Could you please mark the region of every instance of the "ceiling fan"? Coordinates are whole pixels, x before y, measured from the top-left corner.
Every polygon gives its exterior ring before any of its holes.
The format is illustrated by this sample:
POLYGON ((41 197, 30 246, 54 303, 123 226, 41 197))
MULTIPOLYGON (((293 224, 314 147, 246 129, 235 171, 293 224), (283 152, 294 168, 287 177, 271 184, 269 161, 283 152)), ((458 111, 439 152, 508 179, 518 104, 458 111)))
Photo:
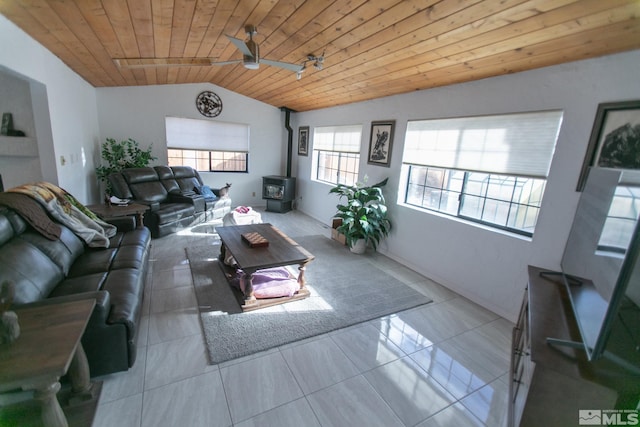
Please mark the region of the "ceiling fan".
POLYGON ((227 38, 242 52, 243 56, 242 60, 236 60, 217 62, 211 58, 119 58, 113 59, 117 66, 125 68, 138 68, 151 67, 174 66, 200 66, 223 65, 242 63, 245 68, 250 69, 258 69, 261 63, 286 69, 296 72, 299 79, 308 61, 316 61, 316 68, 321 69, 324 58, 312 55, 308 55, 306 60, 299 64, 277 61, 261 58, 259 54, 259 45, 253 40, 253 36, 258 33, 256 27, 252 25, 246 25, 245 31, 249 39, 245 41, 226 35, 227 38))

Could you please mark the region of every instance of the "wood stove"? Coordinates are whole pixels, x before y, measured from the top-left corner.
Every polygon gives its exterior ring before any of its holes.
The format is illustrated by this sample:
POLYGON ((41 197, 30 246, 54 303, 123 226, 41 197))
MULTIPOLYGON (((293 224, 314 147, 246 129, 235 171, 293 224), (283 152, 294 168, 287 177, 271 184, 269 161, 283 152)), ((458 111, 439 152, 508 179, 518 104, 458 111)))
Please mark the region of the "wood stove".
POLYGON ((284 213, 292 210, 295 197, 295 177, 278 176, 272 175, 263 177, 263 185, 262 198, 266 200, 267 205, 265 210, 272 212, 284 213))

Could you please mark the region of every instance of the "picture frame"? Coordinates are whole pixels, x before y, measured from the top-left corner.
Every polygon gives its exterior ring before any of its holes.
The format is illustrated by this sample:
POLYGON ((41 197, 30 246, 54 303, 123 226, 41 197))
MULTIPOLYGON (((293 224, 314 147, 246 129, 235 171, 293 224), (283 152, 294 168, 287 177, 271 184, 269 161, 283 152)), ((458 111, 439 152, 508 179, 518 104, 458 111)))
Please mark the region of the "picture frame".
POLYGON ((640 151, 640 100, 602 103, 598 105, 593 127, 577 186, 576 191, 582 191, 591 166, 617 169, 640 170, 640 161, 634 154, 640 151))
POLYGON ((299 126, 298 145, 298 155, 304 156, 308 156, 309 142, 309 126, 299 126))
POLYGON ((392 153, 393 143, 395 124, 395 120, 386 120, 382 121, 373 121, 371 124, 371 130, 368 154, 368 163, 382 166, 389 167, 392 153))

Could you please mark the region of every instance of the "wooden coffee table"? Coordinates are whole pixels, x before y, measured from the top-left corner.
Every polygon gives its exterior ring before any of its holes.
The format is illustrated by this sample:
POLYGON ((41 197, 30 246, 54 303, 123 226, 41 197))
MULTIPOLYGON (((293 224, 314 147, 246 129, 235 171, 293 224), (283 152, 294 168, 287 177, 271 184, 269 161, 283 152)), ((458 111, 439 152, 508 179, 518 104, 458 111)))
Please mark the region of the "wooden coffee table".
POLYGON ((314 259, 313 255, 281 231, 269 223, 219 227, 215 228, 222 242, 220 259, 223 263, 228 254, 232 255, 237 263, 237 267, 243 270, 247 278, 244 293, 244 302, 242 306, 243 311, 253 310, 267 306, 304 298, 310 295, 309 291, 305 286, 306 282, 304 275, 306 265, 314 259), (257 299, 253 292, 252 276, 258 270, 275 267, 293 265, 298 264, 299 274, 297 280, 300 286, 298 292, 292 297, 257 299), (244 233, 258 233, 270 242, 267 247, 251 247, 241 238, 244 233))

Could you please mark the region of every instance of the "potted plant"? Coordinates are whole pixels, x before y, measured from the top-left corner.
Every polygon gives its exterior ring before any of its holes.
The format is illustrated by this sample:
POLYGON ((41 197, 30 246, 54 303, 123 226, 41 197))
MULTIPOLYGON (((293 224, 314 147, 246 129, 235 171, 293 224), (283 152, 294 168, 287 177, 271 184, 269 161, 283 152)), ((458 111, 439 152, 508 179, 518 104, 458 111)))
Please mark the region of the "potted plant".
POLYGON ((138 142, 130 138, 124 141, 118 142, 112 138, 107 138, 101 149, 101 157, 107 164, 96 167, 96 176, 100 181, 105 183, 105 191, 107 195, 111 195, 111 191, 110 184, 107 178, 110 174, 118 172, 126 168, 143 167, 148 166, 151 161, 156 160, 156 157, 151 155, 152 144, 145 150, 140 149, 138 142))
POLYGON ((371 243, 375 251, 380 240, 388 235, 391 229, 391 223, 387 215, 387 209, 382 191, 382 187, 387 184, 388 178, 371 186, 367 186, 362 183, 357 183, 353 186, 339 184, 331 189, 329 193, 338 194, 341 201, 344 197, 346 203, 337 205, 337 212, 334 216, 342 220, 342 224, 336 230, 345 236, 346 243, 354 253, 364 253, 367 245, 371 243))

